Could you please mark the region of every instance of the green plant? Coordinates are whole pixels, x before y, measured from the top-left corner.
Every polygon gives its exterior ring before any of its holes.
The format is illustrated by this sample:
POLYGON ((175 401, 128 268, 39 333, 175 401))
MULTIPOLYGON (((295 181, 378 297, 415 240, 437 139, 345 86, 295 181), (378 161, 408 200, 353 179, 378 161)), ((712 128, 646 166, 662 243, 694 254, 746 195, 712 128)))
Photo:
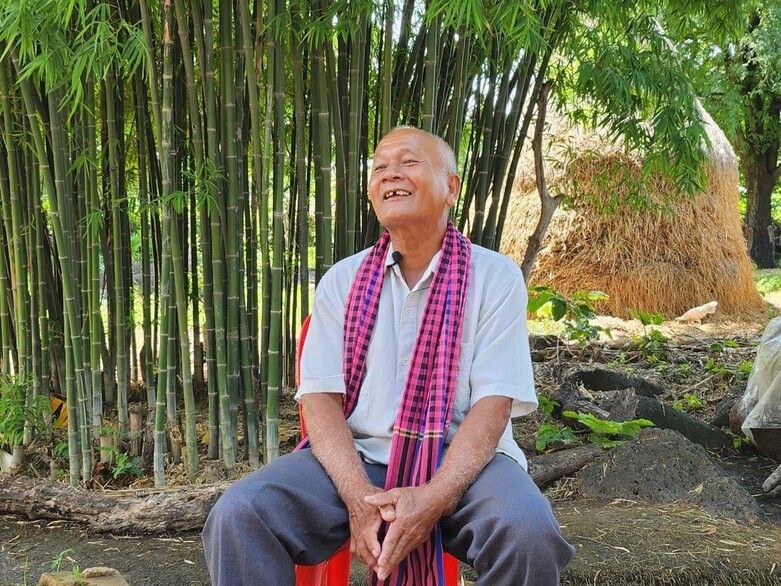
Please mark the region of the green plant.
POLYGON ((659 325, 663 323, 666 317, 661 313, 649 313, 637 310, 630 310, 630 315, 634 318, 639 320, 645 329, 648 325, 659 325))
POLYGON ((54 456, 60 458, 68 458, 68 444, 65 442, 59 442, 54 446, 53 451, 54 456))
POLYGON ((745 360, 740 363, 737 368, 737 375, 739 380, 747 380, 751 373, 753 369, 753 362, 749 360, 745 360))
POLYGON ((130 474, 136 476, 144 476, 144 471, 140 468, 141 458, 139 457, 135 457, 131 458, 127 453, 116 451, 116 462, 112 471, 112 477, 115 479, 124 474, 130 474))
POLYGON ((674 409, 679 411, 683 410, 690 411, 695 411, 701 409, 703 405, 702 401, 695 395, 691 393, 684 393, 683 397, 674 401, 672 405, 674 409))
POLYGON ((541 452, 545 450, 550 446, 558 443, 566 445, 578 442, 578 439, 569 427, 564 427, 551 423, 544 423, 539 428, 535 445, 536 451, 541 452))
POLYGON ((51 563, 51 569, 55 572, 59 572, 64 558, 68 559, 72 564, 74 560, 68 555, 74 551, 72 548, 69 548, 64 550, 53 556, 51 563))
POLYGON ((650 329, 644 335, 633 337, 633 343, 637 349, 641 351, 647 360, 659 362, 665 359, 670 348, 674 343, 660 331, 656 329, 650 329))
POLYGON ((568 298, 559 292, 547 286, 537 286, 529 288, 529 297, 527 305, 527 311, 542 316, 548 316, 555 321, 563 321, 565 326, 564 335, 567 339, 576 341, 582 346, 598 337, 601 332, 610 337, 610 329, 591 324, 589 320, 596 315, 594 303, 609 298, 605 293, 598 291, 578 291, 568 298))
POLYGON ((750 445, 751 441, 747 437, 742 435, 736 434, 730 430, 727 430, 727 432, 732 438, 732 445, 733 449, 737 450, 741 450, 744 445, 750 445))
POLYGON ((551 399, 545 394, 540 394, 538 397, 539 409, 544 415, 544 419, 546 423, 550 422, 552 418, 552 413, 556 407, 560 407, 559 403, 551 399))
POLYGON ((569 411, 564 411, 563 416, 574 419, 589 428, 591 432, 589 438, 591 442, 600 444, 605 447, 614 447, 626 443, 625 440, 610 439, 616 437, 632 437, 639 433, 643 428, 655 426, 652 421, 645 419, 637 419, 621 422, 612 421, 598 418, 590 413, 585 413, 569 411))
POLYGON ((711 351, 716 351, 720 352, 725 350, 728 348, 739 348, 739 344, 733 340, 726 339, 724 340, 717 340, 711 343, 708 348, 711 351))
POLYGON ((40 395, 33 397, 29 404, 26 397, 29 387, 29 383, 8 375, 0 375, 0 447, 4 446, 12 447, 21 445, 26 425, 31 425, 38 433, 45 433, 47 429, 46 419, 50 414, 50 408, 48 398, 40 395))
POLYGON ((676 366, 675 371, 675 376, 679 382, 684 382, 688 380, 692 374, 692 367, 690 363, 686 362, 676 366))
POLYGON ((764 295, 781 289, 781 272, 777 269, 768 269, 764 270, 757 270, 754 274, 754 280, 756 287, 760 294, 764 295))

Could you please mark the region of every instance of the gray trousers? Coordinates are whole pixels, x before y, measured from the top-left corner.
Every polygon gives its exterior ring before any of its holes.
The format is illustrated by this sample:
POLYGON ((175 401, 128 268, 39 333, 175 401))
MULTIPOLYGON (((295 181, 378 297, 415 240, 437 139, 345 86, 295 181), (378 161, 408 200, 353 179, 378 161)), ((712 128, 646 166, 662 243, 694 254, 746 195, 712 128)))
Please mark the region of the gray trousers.
MULTIPOLYGON (((291 586, 295 584, 294 564, 313 565, 330 557, 349 537, 349 522, 347 510, 330 479, 308 449, 284 456, 235 483, 220 498, 209 515, 203 533, 206 558, 213 585, 219 586, 291 586)), ((561 571, 576 551, 563 539, 549 503, 520 465, 504 455, 496 455, 464 495, 454 513, 440 520, 445 551, 474 567, 479 577, 476 586, 524 585, 545 586, 558 584, 561 571)), ((386 466, 366 463, 365 468, 370 479, 376 486, 384 486, 386 466)))

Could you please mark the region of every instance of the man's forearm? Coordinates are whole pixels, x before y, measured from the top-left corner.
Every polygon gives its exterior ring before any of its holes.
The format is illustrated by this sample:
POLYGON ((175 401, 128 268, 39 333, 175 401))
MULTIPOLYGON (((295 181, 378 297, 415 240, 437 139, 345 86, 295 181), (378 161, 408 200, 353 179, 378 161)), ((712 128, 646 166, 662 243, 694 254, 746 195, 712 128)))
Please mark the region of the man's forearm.
POLYGON ((452 512, 463 494, 494 456, 496 447, 507 425, 513 400, 505 397, 493 396, 481 399, 474 405, 460 425, 447 451, 439 469, 429 484, 442 499, 444 514, 452 512))
POLYGON ((313 453, 333 482, 342 500, 349 506, 357 501, 362 501, 369 481, 354 445, 352 434, 347 425, 342 408, 342 394, 314 393, 303 395, 302 400, 304 417, 313 453))

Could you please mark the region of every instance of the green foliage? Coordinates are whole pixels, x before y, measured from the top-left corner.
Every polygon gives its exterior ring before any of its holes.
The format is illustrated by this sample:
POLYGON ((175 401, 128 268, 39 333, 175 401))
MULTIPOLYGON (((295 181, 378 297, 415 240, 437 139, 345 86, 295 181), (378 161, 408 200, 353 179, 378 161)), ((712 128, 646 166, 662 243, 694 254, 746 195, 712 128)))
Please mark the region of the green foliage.
POLYGON ((51 568, 53 572, 59 572, 64 559, 72 560, 69 555, 75 551, 71 548, 69 548, 61 551, 57 554, 52 557, 51 568))
POLYGON ((641 311, 630 310, 630 314, 633 318, 637 319, 641 322, 644 327, 651 325, 660 325, 665 321, 665 316, 661 313, 649 313, 641 311))
MULTIPOLYGON (((120 451, 119 447, 114 445, 110 447, 100 447, 101 451, 107 452, 108 456, 108 462, 111 470, 112 476, 115 479, 125 474, 139 477, 144 476, 144 471, 141 467, 142 457, 131 457, 128 453, 120 451)), ((112 427, 100 427, 100 433, 115 433, 116 430, 112 427)))
POLYGON ((673 409, 680 411, 684 410, 689 411, 695 411, 700 410, 703 406, 702 401, 695 395, 691 393, 684 393, 683 397, 674 401, 673 404, 673 409))
POLYGON ((632 340, 636 348, 642 352, 646 359, 652 362, 657 362, 665 360, 670 347, 674 344, 670 339, 657 329, 651 329, 641 336, 635 336, 632 340))
MULTIPOLYGON (((633 195, 629 202, 613 201, 613 207, 617 212, 627 203, 638 209, 656 208, 658 204, 651 199, 644 181, 653 173, 660 172, 670 175, 681 191, 691 194, 701 186, 704 176, 700 166, 706 156, 702 144, 709 143, 696 106, 695 88, 689 76, 690 67, 685 56, 671 48, 669 38, 660 25, 660 19, 666 15, 671 22, 693 12, 693 4, 682 9, 678 2, 656 4, 640 3, 594 3, 588 18, 573 25, 573 33, 567 38, 568 66, 561 70, 555 86, 561 103, 571 103, 581 96, 587 97, 584 106, 570 110, 571 117, 592 127, 606 129, 610 138, 621 137, 628 149, 644 152, 644 172, 638 177, 625 177, 633 195)), ((721 3, 709 14, 698 11, 700 20, 715 21, 714 13, 737 9, 738 2, 721 3)))
POLYGON ((144 476, 144 472, 140 465, 142 461, 141 457, 135 457, 131 458, 126 452, 119 452, 116 456, 116 461, 112 471, 112 477, 115 479, 124 474, 129 474, 133 476, 144 476))
POLYGON ((685 382, 691 377, 692 373, 692 367, 690 363, 686 362, 676 365, 675 372, 675 376, 678 382, 685 382))
POLYGON ((544 414, 544 418, 546 423, 550 422, 552 418, 552 413, 556 407, 561 406, 557 401, 552 400, 545 394, 540 394, 538 397, 539 408, 544 414))
POLYGON ((547 316, 556 321, 563 320, 565 327, 564 334, 565 338, 577 341, 580 346, 585 345, 588 341, 596 339, 601 332, 610 335, 609 329, 591 324, 589 320, 597 314, 593 303, 607 299, 607 295, 599 291, 579 291, 568 298, 559 292, 547 286, 529 287, 529 297, 527 305, 527 311, 538 315, 547 316))
POLYGON ((746 380, 750 374, 753 367, 753 363, 747 360, 740 363, 736 366, 710 356, 705 363, 705 369, 709 374, 722 380, 730 382, 746 380))
POLYGON ((568 445, 578 442, 577 436, 573 433, 569 427, 564 427, 551 423, 544 423, 539 428, 535 445, 537 451, 541 452, 555 444, 568 445))
POLYGON ((737 375, 740 380, 747 380, 749 377, 753 369, 753 362, 749 360, 744 360, 738 365, 737 370, 737 375))
POLYGON ((590 413, 585 413, 569 411, 564 411, 563 416, 576 420, 587 427, 591 432, 589 438, 591 442, 600 444, 606 447, 614 447, 625 443, 626 440, 612 439, 618 437, 632 437, 638 434, 643 428, 655 426, 652 421, 645 419, 635 419, 623 422, 601 419, 590 413))
POLYGON ((732 446, 734 450, 740 450, 747 445, 751 445, 750 441, 747 437, 740 435, 736 434, 729 430, 726 431, 732 438, 732 446))
POLYGON ((765 294, 781 290, 781 269, 764 269, 755 271, 754 276, 754 282, 756 287, 760 294, 765 295, 765 294))
POLYGON ((50 415, 48 398, 41 396, 36 396, 27 404, 27 391, 30 384, 18 382, 14 377, 6 375, 0 375, 0 446, 11 447, 21 445, 25 426, 30 424, 35 430, 43 433, 47 431, 46 418, 50 415))
POLYGON ((725 350, 729 348, 739 348, 739 344, 733 340, 718 340, 711 343, 707 348, 711 351, 715 351, 720 352, 725 350))
POLYGON ((60 442, 55 445, 53 449, 53 453, 55 457, 62 458, 68 458, 68 444, 65 442, 60 442))

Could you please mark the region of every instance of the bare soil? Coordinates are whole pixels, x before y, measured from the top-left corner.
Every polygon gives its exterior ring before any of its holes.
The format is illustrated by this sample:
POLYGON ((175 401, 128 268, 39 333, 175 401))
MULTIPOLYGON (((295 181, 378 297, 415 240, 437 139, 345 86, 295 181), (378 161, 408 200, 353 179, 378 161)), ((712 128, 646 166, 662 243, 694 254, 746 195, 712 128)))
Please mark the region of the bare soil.
MULTIPOLYGON (((712 517, 684 505, 651 506, 629 501, 597 502, 579 497, 575 479, 563 479, 547 490, 566 536, 579 550, 563 577, 562 584, 720 585, 781 584, 781 489, 765 496, 760 485, 779 463, 759 456, 750 446, 737 451, 729 450, 712 454, 719 464, 755 496, 771 523, 754 527, 712 517)), ((752 362, 767 316, 748 316, 743 319, 713 319, 703 324, 666 323, 659 329, 669 341, 650 352, 638 349, 646 332, 639 322, 599 317, 600 324, 611 328, 614 338, 582 348, 561 344, 546 349, 535 366, 538 390, 549 395, 570 372, 596 364, 631 372, 652 379, 667 389, 662 399, 672 404, 688 394, 696 397, 702 405, 684 408, 708 421, 723 398, 745 388, 745 362, 752 362)), ((210 584, 198 532, 157 536, 120 536, 88 534, 82 527, 62 522, 26 521, 10 517, 0 517, 0 586, 35 584, 42 573, 57 568, 66 571, 104 565, 118 569, 131 585, 203 585, 210 584)), ((291 393, 286 394, 282 411, 285 424, 280 437, 288 448, 294 445, 298 430, 291 393)), ((517 440, 529 452, 542 416, 533 415, 513 423, 517 440)), ((206 467, 202 482, 220 480, 219 465, 206 467)), ((180 478, 174 469, 170 478, 173 485, 180 478)), ((152 482, 147 479, 134 484, 139 488, 152 482)), ((464 566, 466 580, 474 577, 464 566)), ((353 583, 363 583, 359 575, 353 583)))

